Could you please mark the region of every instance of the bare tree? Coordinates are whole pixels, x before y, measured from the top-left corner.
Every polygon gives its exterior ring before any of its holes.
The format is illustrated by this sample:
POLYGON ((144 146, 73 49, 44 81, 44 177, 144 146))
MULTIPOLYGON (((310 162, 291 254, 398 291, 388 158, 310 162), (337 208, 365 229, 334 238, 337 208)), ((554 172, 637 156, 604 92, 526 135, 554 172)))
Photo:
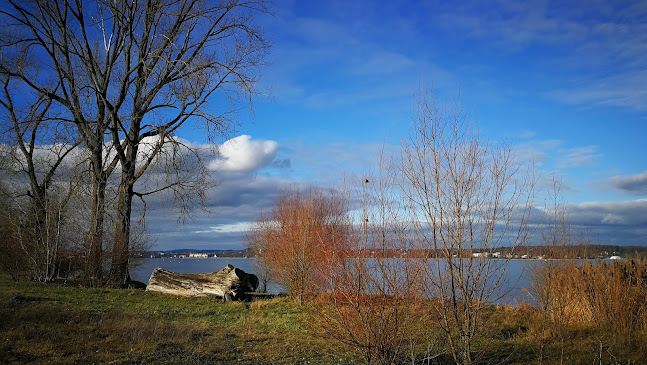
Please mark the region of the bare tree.
MULTIPOLYGON (((13 182, 13 198, 17 201, 14 207, 19 215, 10 218, 17 222, 22 221, 16 225, 15 244, 19 245, 22 253, 30 262, 30 271, 32 278, 42 281, 49 281, 55 277, 61 240, 60 227, 64 218, 62 214, 78 182, 74 175, 79 172, 75 165, 80 162, 69 157, 79 144, 72 125, 60 119, 51 99, 41 94, 25 91, 19 78, 0 73, 0 108, 2 115, 0 126, 4 144, 2 150, 1 156, 5 163, 2 169, 13 182)), ((11 55, 4 54, 3 61, 9 61, 18 68, 25 68, 24 52, 11 55)))
POLYGON ((554 174, 552 174, 543 211, 545 215, 541 231, 542 245, 547 246, 547 255, 551 260, 541 261, 530 267, 531 285, 530 293, 541 315, 539 338, 540 344, 538 358, 540 364, 544 363, 544 345, 557 337, 560 344, 560 364, 564 359, 565 341, 567 326, 572 315, 573 295, 574 290, 566 290, 567 284, 564 279, 564 274, 575 267, 575 263, 567 258, 573 259, 575 255, 573 234, 569 220, 569 213, 563 196, 564 182, 554 174))
POLYGON ((396 170, 384 158, 380 158, 380 166, 376 174, 365 175, 351 180, 346 200, 358 205, 351 212, 348 225, 348 238, 326 257, 326 262, 322 267, 325 288, 319 291, 328 293, 320 297, 314 329, 324 336, 350 346, 359 353, 367 364, 385 364, 402 363, 409 349, 413 362, 424 337, 421 333, 426 330, 426 321, 419 289, 418 265, 415 260, 407 257, 412 247, 409 214, 406 202, 402 200, 398 190, 396 170))
POLYGON ((84 26, 86 21, 98 25, 94 18, 85 19, 81 1, 50 2, 37 0, 25 2, 12 1, 0 11, 5 29, 0 47, 3 54, 19 54, 21 57, 3 58, 0 67, 1 74, 23 81, 22 90, 36 93, 57 104, 60 118, 75 125, 81 142, 89 152, 92 192, 90 228, 86 245, 86 277, 97 279, 102 276, 102 248, 104 233, 105 194, 108 177, 116 166, 117 160, 106 161, 105 136, 108 126, 106 106, 100 95, 108 95, 112 85, 110 81, 124 47, 107 39, 103 53, 98 43, 91 38, 100 34, 88 33, 84 26), (81 17, 81 21, 74 20, 81 17))
POLYGON ((474 339, 482 323, 481 314, 488 302, 498 296, 508 260, 496 257, 499 246, 519 246, 528 239, 527 221, 533 184, 521 172, 515 163, 513 151, 509 146, 487 140, 467 117, 457 102, 452 110, 441 107, 431 89, 420 92, 410 138, 403 143, 402 170, 404 190, 415 211, 414 217, 420 223, 416 229, 419 248, 429 251, 432 261, 423 263, 427 295, 434 298, 432 308, 441 317, 440 324, 446 335, 449 348, 456 363, 465 364, 473 363, 474 339))
POLYGON ((182 195, 187 181, 177 174, 165 185, 151 190, 137 191, 136 184, 168 144, 182 145, 175 135, 178 129, 187 122, 201 122, 210 137, 214 138, 229 130, 233 124, 232 115, 238 99, 251 101, 256 92, 257 68, 262 64, 267 44, 253 22, 253 15, 265 11, 265 1, 207 1, 203 0, 95 1, 70 0, 59 2, 37 0, 26 3, 11 0, 8 10, 0 10, 5 19, 16 31, 16 36, 4 42, 3 47, 28 49, 32 57, 43 64, 42 70, 51 70, 55 87, 47 79, 13 69, 11 65, 3 64, 2 72, 22 79, 28 86, 54 100, 67 110, 71 121, 76 124, 84 144, 90 149, 94 181, 93 219, 89 253, 95 265, 100 263, 100 245, 103 229, 106 181, 115 168, 121 173, 118 191, 117 215, 110 273, 111 284, 118 286, 129 281, 128 263, 133 196, 142 197, 169 188, 182 195), (152 139, 155 143, 143 154, 139 153, 141 144, 152 139), (110 151, 105 151, 106 142, 110 151))

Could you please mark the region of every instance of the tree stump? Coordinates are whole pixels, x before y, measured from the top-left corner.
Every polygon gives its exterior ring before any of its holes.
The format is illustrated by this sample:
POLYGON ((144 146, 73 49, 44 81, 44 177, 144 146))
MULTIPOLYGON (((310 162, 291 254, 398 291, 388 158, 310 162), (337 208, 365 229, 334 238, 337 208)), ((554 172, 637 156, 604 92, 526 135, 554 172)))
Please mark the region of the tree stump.
POLYGON ((192 274, 171 272, 160 268, 154 269, 149 280, 146 290, 181 296, 187 296, 204 297, 204 296, 221 298, 226 301, 243 299, 245 293, 255 291, 259 282, 257 276, 253 274, 249 274, 229 264, 224 268, 218 271, 209 273, 198 273, 192 274))

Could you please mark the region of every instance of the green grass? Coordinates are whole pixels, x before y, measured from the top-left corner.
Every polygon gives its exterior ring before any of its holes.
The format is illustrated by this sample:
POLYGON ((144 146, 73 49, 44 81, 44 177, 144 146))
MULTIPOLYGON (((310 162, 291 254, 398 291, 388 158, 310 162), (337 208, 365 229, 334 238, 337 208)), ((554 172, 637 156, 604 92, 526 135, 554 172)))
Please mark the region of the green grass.
POLYGON ((245 363, 340 363, 350 359, 348 352, 334 347, 322 340, 308 336, 302 307, 283 298, 245 303, 226 303, 210 298, 183 298, 135 290, 120 290, 67 287, 25 282, 14 283, 4 276, 0 276, 0 362, 38 364, 48 362, 67 364, 103 363, 136 364, 218 363, 235 361, 245 363))
MULTIPOLYGON (((221 363, 264 364, 291 364, 295 363, 328 364, 355 363, 359 357, 351 349, 312 335, 308 322, 311 314, 307 305, 302 306, 283 298, 227 303, 211 298, 184 298, 136 290, 68 287, 29 282, 13 282, 5 275, 0 275, 0 363, 33 364, 49 363, 64 364, 198 364, 221 363)), ((484 319, 491 325, 479 335, 477 343, 481 363, 524 364, 537 363, 540 347, 535 316, 528 310, 492 307, 484 313, 484 319)), ((573 328, 568 331, 564 339, 564 363, 598 364, 601 355, 603 364, 638 363, 647 356, 647 335, 642 332, 621 338, 601 328, 573 328)), ((558 363, 562 356, 562 343, 553 337, 543 339, 545 364, 558 363)), ((434 358, 433 364, 447 363, 452 359, 444 355, 434 358)), ((443 341, 441 337, 434 345, 436 353, 442 352, 443 341)))

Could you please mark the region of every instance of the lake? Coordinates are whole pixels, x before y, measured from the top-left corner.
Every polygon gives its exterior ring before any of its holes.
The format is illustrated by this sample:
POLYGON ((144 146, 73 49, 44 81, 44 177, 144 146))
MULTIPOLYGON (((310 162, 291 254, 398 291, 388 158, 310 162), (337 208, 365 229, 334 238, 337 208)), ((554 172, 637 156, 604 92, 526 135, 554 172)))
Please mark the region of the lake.
MULTIPOLYGON (((131 272, 131 277, 135 280, 147 283, 153 270, 158 267, 170 271, 184 273, 192 273, 213 272, 221 269, 230 264, 249 273, 254 273, 252 266, 252 259, 248 258, 228 258, 151 258, 143 259, 140 265, 131 272)), ((505 278, 505 286, 506 296, 495 301, 496 303, 515 304, 525 302, 529 302, 532 298, 522 289, 530 287, 530 280, 529 273, 532 265, 541 265, 543 261, 531 260, 511 260, 506 271, 505 278)), ((271 284, 267 290, 271 293, 280 293, 283 289, 279 285, 271 284)))

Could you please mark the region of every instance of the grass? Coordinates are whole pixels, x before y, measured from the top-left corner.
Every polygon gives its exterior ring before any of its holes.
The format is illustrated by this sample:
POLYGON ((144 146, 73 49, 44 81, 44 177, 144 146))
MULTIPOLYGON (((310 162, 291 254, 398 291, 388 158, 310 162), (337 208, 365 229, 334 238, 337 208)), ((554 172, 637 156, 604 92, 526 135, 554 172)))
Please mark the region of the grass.
POLYGON ((282 298, 246 303, 226 303, 210 298, 187 298, 170 296, 137 290, 120 290, 65 287, 26 282, 13 282, 3 275, 0 279, 0 362, 38 364, 48 362, 67 364, 103 363, 136 364, 218 363, 235 361, 243 363, 337 363, 352 360, 348 352, 332 347, 324 341, 303 334, 308 331, 304 318, 303 308, 282 298))
MULTIPOLYGON (((66 364, 180 364, 236 363, 249 364, 338 364, 359 362, 360 357, 350 349, 313 335, 308 323, 312 313, 307 305, 299 305, 286 298, 279 298, 227 303, 211 298, 183 298, 136 290, 68 287, 29 282, 14 282, 4 275, 0 275, 0 363, 33 364, 49 363, 66 364)), ((538 336, 536 308, 528 306, 514 308, 493 306, 485 312, 486 330, 479 334, 478 347, 482 350, 478 358, 482 364, 536 364, 542 340, 544 364, 559 363, 563 356, 564 363, 599 364, 640 363, 647 355, 647 334, 643 331, 634 331, 630 341, 618 341, 610 331, 596 327, 570 326, 564 338, 563 355, 561 343, 554 338, 538 336)), ((448 363, 451 359, 443 354, 428 362, 432 364, 448 363)), ((434 344, 434 354, 442 353, 442 339, 434 344)))

